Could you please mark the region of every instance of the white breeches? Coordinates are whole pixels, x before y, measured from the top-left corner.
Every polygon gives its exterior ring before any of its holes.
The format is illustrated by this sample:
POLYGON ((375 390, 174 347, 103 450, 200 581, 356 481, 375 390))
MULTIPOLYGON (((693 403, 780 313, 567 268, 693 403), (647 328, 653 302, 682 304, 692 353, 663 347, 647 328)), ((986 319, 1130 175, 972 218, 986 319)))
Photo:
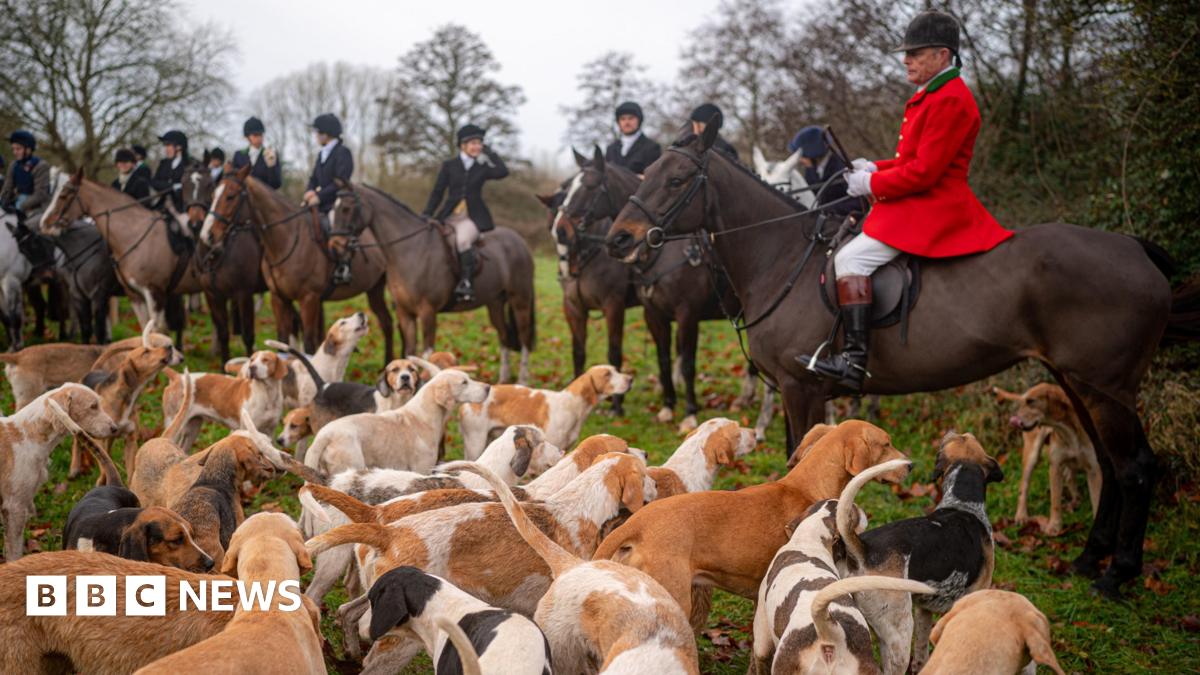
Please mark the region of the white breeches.
POLYGON ((849 276, 870 276, 875 270, 884 265, 899 255, 901 251, 869 236, 865 233, 860 233, 837 251, 834 262, 836 278, 840 279, 849 276))
POLYGON ((452 217, 448 220, 448 224, 454 229, 456 250, 459 254, 471 248, 479 237, 479 231, 476 225, 469 217, 464 215, 459 217, 452 217))

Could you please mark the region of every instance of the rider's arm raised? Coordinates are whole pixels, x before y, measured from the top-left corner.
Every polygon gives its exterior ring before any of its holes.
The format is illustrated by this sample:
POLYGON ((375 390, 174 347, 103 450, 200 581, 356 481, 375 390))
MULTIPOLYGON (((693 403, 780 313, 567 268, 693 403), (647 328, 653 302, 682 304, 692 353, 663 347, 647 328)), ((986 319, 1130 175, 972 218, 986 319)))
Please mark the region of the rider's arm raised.
POLYGON ((489 179, 501 179, 507 177, 509 172, 503 161, 497 153, 489 148, 484 148, 492 166, 488 166, 486 176, 489 179))

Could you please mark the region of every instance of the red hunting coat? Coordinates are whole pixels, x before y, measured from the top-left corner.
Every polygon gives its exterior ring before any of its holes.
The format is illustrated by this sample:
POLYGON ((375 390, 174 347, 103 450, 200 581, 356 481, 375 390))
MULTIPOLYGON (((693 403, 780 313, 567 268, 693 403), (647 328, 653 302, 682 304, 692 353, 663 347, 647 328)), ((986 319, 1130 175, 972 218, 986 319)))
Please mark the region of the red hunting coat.
POLYGON ((975 141, 980 128, 980 115, 975 100, 955 68, 935 78, 927 87, 913 95, 907 103, 894 159, 875 161, 878 171, 871 176, 870 187, 876 201, 864 223, 863 231, 870 236, 904 252, 925 257, 951 257, 987 251, 1014 234, 1002 228, 977 199, 967 181, 975 141))

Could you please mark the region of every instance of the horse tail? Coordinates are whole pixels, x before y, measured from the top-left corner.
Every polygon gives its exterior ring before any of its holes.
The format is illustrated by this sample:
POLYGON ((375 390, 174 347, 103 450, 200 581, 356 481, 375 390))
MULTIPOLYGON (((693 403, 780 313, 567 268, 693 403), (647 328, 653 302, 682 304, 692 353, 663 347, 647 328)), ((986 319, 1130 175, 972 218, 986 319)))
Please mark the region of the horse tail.
POLYGON ((1149 258, 1165 277, 1169 279, 1173 277, 1176 271, 1176 263, 1168 251, 1164 248, 1147 239, 1139 237, 1135 237, 1149 258))
POLYGON ((1168 324, 1162 342, 1163 346, 1200 340, 1200 275, 1194 275, 1173 290, 1171 308, 1168 317, 1168 324))
POLYGON ((264 343, 269 347, 287 353, 299 360, 309 373, 315 385, 318 392, 322 391, 325 387, 326 383, 304 353, 299 350, 294 348, 287 344, 273 340, 268 340, 264 343))

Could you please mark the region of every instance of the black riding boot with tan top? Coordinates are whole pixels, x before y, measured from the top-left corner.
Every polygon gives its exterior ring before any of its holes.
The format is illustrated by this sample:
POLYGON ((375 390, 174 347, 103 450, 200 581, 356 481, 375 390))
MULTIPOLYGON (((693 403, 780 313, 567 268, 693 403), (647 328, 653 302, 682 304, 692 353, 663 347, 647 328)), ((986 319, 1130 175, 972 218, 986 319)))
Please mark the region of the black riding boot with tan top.
POLYGON ((864 378, 869 375, 866 368, 868 356, 870 314, 872 302, 872 282, 869 276, 854 275, 841 278, 836 281, 838 299, 843 326, 843 349, 841 353, 814 361, 811 355, 799 356, 798 360, 811 372, 853 392, 861 392, 864 378))

